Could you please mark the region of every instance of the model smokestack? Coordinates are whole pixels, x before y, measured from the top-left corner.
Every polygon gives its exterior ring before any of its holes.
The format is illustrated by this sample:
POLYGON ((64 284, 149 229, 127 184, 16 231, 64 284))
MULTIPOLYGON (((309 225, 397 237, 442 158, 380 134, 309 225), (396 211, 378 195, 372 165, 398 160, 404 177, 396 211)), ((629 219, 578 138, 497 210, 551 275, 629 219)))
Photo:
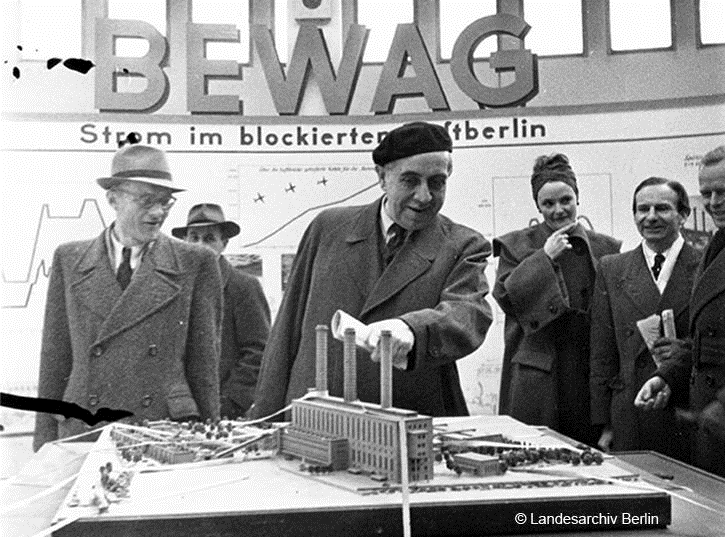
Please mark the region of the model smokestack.
POLYGON ((328 389, 327 377, 328 359, 328 327, 325 325, 316 325, 316 391, 327 393, 328 389))
POLYGON ((356 362, 356 355, 355 330, 352 328, 347 328, 344 332, 344 385, 344 398, 345 402, 352 402, 357 400, 356 383, 357 379, 356 362))
POLYGON ((390 330, 383 330, 381 333, 381 349, 380 372, 380 392, 381 398, 380 402, 381 408, 390 408, 392 405, 392 334, 390 330))

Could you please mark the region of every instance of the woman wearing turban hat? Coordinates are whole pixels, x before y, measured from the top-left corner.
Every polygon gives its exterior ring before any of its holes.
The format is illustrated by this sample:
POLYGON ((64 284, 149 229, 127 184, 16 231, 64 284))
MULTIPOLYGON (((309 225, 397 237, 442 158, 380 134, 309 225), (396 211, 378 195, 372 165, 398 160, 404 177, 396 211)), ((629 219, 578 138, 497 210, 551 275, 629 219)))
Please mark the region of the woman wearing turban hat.
POLYGON ((554 154, 536 159, 531 180, 533 198, 544 221, 528 228, 508 233, 493 241, 494 256, 499 257, 496 281, 492 294, 505 313, 505 346, 498 413, 507 414, 528 424, 549 426, 565 435, 591 445, 596 445, 599 435, 590 422, 589 399, 589 309, 598 259, 604 255, 620 252, 621 242, 583 227, 577 222, 578 189, 576 177, 565 154, 554 154))

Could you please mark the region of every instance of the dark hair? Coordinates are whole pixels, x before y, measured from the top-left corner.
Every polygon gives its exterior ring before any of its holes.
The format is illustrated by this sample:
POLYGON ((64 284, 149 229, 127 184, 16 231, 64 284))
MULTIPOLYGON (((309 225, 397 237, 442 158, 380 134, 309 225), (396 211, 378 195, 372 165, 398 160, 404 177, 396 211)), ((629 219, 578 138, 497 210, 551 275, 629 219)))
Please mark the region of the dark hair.
POLYGON ((691 211, 689 197, 683 185, 679 181, 653 176, 642 181, 636 188, 633 195, 632 208, 634 214, 636 211, 636 197, 638 192, 644 188, 649 186, 666 185, 677 194, 677 209, 678 213, 687 215, 688 217, 691 211))
POLYGON ((576 178, 566 155, 559 153, 555 153, 550 155, 543 155, 538 157, 535 162, 531 178, 531 183, 533 198, 538 207, 538 202, 537 198, 539 190, 548 182, 562 182, 570 186, 574 191, 578 200, 579 194, 576 178))

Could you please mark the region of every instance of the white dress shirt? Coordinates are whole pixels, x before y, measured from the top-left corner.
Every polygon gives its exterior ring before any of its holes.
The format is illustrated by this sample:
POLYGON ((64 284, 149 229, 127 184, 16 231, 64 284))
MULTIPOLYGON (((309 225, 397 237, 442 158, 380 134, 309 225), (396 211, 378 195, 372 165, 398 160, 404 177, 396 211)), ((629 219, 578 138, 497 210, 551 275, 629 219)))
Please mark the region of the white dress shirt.
POLYGON ((670 248, 661 252, 656 252, 652 249, 643 240, 642 248, 650 274, 661 295, 663 293, 669 280, 676 261, 684 244, 684 238, 679 234, 677 238, 670 247, 670 248), (658 278, 655 279, 652 270, 656 253, 660 253, 665 256, 658 278))
MULTIPOLYGON (((113 224, 107 229, 106 238, 106 244, 109 255, 109 260, 115 272, 117 272, 119 267, 122 262, 122 251, 124 246, 117 238, 113 230, 113 224)), ((153 241, 144 245, 131 247, 130 267, 134 272, 141 262, 145 252, 153 241)))

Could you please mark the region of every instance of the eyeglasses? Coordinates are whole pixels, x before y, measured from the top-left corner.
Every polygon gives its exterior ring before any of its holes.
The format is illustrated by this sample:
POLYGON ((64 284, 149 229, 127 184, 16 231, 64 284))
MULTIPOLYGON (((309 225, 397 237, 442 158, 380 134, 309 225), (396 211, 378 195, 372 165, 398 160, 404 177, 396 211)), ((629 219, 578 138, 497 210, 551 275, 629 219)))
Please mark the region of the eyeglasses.
POLYGON ((158 205, 165 211, 168 211, 174 204, 177 200, 175 197, 167 195, 155 196, 148 194, 137 195, 118 187, 116 190, 122 192, 130 197, 138 205, 145 210, 149 210, 158 205))

